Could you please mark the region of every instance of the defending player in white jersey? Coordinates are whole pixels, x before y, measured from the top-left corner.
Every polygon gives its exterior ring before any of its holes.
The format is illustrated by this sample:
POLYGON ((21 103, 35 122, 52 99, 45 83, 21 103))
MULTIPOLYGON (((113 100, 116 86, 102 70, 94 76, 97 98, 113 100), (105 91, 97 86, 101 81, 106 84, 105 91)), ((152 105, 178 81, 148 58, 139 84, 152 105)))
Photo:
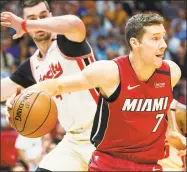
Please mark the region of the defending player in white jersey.
MULTIPOLYGON (((93 55, 92 50, 88 43, 85 39, 86 31, 84 24, 77 16, 72 15, 68 15, 53 17, 51 13, 47 2, 43 0, 25 0, 22 7, 23 9, 23 19, 10 12, 5 12, 1 13, 1 24, 7 27, 12 27, 17 31, 13 38, 16 39, 22 36, 27 32, 32 37, 38 48, 34 55, 19 66, 11 76, 1 80, 1 101, 5 101, 9 96, 16 92, 16 89, 21 86, 23 89, 44 80, 66 76, 77 73, 87 65, 95 61, 93 55)), ((38 171, 50 170, 51 171, 83 171, 87 170, 91 154, 95 148, 89 141, 90 134, 94 116, 96 109, 97 97, 98 99, 97 93, 95 89, 91 89, 89 90, 81 91, 69 94, 58 95, 54 98, 57 104, 59 116, 58 117, 60 123, 65 129, 67 133, 64 138, 53 151, 48 154, 39 165, 38 171)))

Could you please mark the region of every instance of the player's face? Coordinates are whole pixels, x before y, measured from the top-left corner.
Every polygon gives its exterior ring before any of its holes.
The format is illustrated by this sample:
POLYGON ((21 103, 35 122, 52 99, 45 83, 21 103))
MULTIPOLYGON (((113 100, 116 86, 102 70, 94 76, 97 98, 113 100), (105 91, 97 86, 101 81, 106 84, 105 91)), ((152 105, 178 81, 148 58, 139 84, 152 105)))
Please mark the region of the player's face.
POLYGON ((145 32, 140 43, 139 50, 141 60, 143 60, 144 64, 151 66, 155 68, 159 68, 161 66, 164 55, 165 50, 167 47, 167 45, 164 38, 166 33, 166 32, 163 25, 161 24, 159 25, 154 25, 143 27, 145 28, 145 32))
MULTIPOLYGON (((39 3, 38 5, 31 7, 24 8, 24 12, 23 10, 24 15, 24 19, 33 20, 41 19, 49 17, 51 17, 51 14, 47 8, 44 2, 39 3)), ((34 32, 29 32, 29 35, 37 42, 46 41, 44 40, 49 40, 51 37, 51 33, 42 31, 38 31, 34 32)))

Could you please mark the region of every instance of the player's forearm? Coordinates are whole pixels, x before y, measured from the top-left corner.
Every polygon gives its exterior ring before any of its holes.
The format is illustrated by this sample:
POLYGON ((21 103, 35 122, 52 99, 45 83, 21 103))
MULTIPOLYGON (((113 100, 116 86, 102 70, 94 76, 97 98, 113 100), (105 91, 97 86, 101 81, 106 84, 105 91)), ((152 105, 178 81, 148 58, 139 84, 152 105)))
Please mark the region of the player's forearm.
POLYGON ((1 79, 1 88, 0 92, 1 94, 1 99, 0 101, 3 102, 5 101, 11 96, 15 93, 16 93, 17 88, 19 87, 23 89, 20 85, 17 84, 12 81, 11 81, 9 77, 1 79))
POLYGON ((91 88, 95 87, 91 85, 81 74, 77 74, 77 75, 59 78, 47 80, 41 82, 32 86, 25 90, 32 90, 43 91, 47 93, 52 96, 55 96, 60 94, 69 93, 77 91, 85 90, 91 88))
POLYGON ((26 25, 28 32, 37 31, 43 31, 52 32, 58 34, 67 35, 65 36, 70 37, 70 40, 75 39, 73 40, 77 42, 81 42, 85 39, 86 31, 85 26, 81 19, 74 15, 63 15, 65 16, 60 16, 47 18, 38 20, 27 20, 26 25))

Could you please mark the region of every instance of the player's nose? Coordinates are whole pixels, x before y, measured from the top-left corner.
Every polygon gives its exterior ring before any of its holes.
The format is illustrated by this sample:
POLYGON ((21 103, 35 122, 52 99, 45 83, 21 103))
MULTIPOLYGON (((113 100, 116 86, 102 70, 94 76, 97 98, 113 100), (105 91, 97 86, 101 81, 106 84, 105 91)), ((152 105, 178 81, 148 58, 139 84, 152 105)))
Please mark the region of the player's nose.
POLYGON ((160 48, 162 49, 166 49, 167 47, 166 41, 163 39, 161 41, 160 48))

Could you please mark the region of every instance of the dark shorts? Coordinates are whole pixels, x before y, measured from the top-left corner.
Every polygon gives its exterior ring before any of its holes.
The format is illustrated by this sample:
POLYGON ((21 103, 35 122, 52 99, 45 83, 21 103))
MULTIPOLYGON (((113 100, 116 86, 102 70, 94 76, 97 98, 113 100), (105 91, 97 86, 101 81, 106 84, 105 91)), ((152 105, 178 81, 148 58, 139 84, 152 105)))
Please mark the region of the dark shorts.
POLYGON ((110 155, 96 151, 95 151, 92 156, 91 162, 90 163, 88 172, 89 171, 162 171, 162 166, 158 164, 139 164, 131 161, 125 160, 110 156, 110 155))

